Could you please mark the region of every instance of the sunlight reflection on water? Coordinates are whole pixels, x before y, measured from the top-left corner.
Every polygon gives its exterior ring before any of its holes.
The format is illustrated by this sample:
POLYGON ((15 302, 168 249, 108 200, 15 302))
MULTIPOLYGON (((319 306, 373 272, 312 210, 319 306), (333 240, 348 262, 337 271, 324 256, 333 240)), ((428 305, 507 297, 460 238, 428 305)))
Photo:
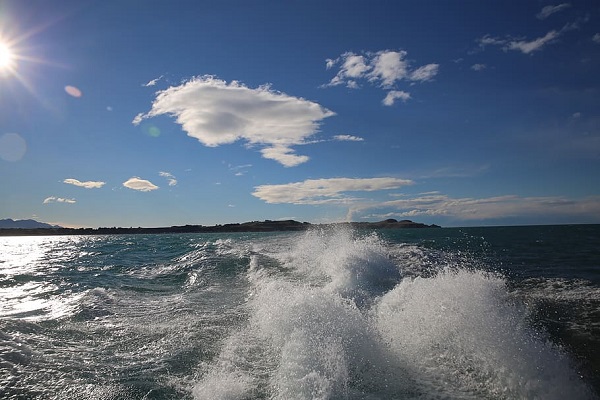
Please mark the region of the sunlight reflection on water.
POLYGON ((59 283, 52 282, 52 277, 61 267, 61 263, 78 256, 73 245, 80 240, 76 237, 55 236, 57 237, 6 237, 0 238, 0 296, 3 300, 0 306, 0 317, 11 316, 29 320, 57 319, 70 315, 75 312, 77 296, 73 296, 67 291, 61 290, 59 283), (64 300, 69 297, 69 301, 64 300))

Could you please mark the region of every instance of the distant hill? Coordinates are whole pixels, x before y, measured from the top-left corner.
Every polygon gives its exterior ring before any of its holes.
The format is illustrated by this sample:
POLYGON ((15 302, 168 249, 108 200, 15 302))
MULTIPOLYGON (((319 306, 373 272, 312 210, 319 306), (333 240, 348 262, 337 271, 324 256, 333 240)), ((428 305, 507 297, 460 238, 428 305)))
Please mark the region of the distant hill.
POLYGON ((53 225, 41 222, 36 221, 32 219, 24 220, 2 219, 0 221, 0 229, 45 229, 62 228, 57 225, 53 225))

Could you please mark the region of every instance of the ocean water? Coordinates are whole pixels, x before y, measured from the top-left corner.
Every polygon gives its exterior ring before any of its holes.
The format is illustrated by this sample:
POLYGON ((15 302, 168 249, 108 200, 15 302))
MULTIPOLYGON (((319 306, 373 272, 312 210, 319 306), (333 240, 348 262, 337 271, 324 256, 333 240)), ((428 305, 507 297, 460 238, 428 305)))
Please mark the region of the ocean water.
POLYGON ((326 229, 289 233, 121 235, 107 236, 0 237, 0 399, 502 399, 595 399, 600 392, 600 226, 596 225, 563 226, 417 229, 370 231, 326 229))

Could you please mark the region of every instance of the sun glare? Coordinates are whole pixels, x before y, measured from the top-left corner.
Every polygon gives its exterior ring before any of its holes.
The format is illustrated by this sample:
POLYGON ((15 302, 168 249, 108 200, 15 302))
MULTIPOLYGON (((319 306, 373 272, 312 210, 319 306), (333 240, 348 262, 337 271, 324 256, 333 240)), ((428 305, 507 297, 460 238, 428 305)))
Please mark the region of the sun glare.
POLYGON ((13 64, 15 60, 15 57, 13 52, 9 46, 5 43, 0 42, 0 70, 2 70, 10 68, 13 64))

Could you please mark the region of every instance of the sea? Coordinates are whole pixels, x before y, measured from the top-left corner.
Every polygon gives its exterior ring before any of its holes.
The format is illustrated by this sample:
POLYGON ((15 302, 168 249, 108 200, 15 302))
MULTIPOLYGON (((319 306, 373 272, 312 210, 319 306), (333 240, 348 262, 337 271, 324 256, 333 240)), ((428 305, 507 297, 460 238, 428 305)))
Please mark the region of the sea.
POLYGON ((600 392, 600 225, 541 226, 372 230, 317 226, 303 232, 0 237, 0 399, 433 399, 598 399, 600 392))

